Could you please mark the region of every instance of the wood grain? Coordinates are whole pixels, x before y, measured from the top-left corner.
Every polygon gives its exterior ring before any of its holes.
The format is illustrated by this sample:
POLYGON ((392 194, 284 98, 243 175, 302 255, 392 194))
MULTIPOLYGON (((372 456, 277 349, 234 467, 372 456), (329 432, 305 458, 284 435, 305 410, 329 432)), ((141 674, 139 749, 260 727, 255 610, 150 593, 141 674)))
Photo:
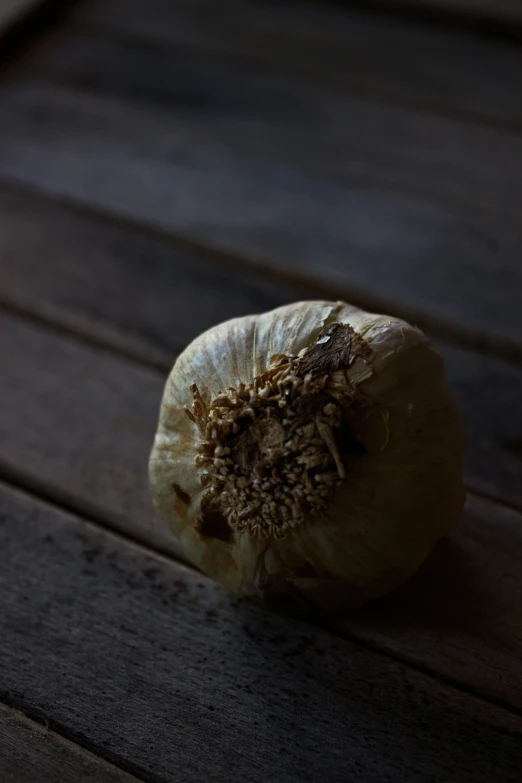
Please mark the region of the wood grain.
POLYGON ((148 5, 149 13, 144 14, 142 0, 95 0, 75 8, 74 18, 85 22, 102 25, 118 34, 127 34, 176 47, 191 47, 249 60, 265 66, 303 74, 310 78, 341 85, 351 92, 367 94, 458 115, 468 114, 482 120, 520 124, 522 120, 522 54, 516 45, 456 32, 450 29, 442 30, 389 16, 383 18, 345 4, 343 9, 311 3, 246 3, 241 0, 231 0, 218 5, 210 0, 152 0, 148 5))
POLYGON ((522 581, 519 576, 522 553, 522 515, 471 496, 468 500, 460 525, 450 537, 440 543, 412 580, 384 599, 369 605, 356 617, 335 622, 331 625, 338 631, 371 644, 440 677, 486 695, 498 703, 522 710, 522 680, 519 663, 522 652, 522 616, 519 608, 522 601, 522 581))
MULTIPOLYGON (((136 440, 111 451, 127 465, 122 474, 125 478, 120 495, 129 496, 129 480, 141 488, 141 475, 154 428, 164 374, 170 369, 175 355, 201 331, 226 318, 324 294, 294 285, 283 284, 185 252, 165 240, 87 216, 11 189, 0 187, 0 212, 3 221, 0 236, 0 300, 29 314, 36 313, 46 319, 160 368, 159 376, 48 333, 7 318, 0 338, 7 374, 3 392, 5 455, 25 466, 22 430, 27 430, 35 462, 30 474, 46 476, 54 488, 57 480, 79 491, 71 466, 83 456, 94 466, 110 456, 110 432, 119 432, 121 420, 136 421, 136 440), (33 408, 31 386, 46 386, 51 372, 56 393, 38 399, 46 413, 35 414, 35 423, 26 423, 20 414, 26 407, 33 408), (51 456, 60 416, 66 416, 69 436, 60 443, 67 451, 56 461, 51 456), (89 447, 98 450, 87 455, 82 445, 89 432, 87 422, 96 420, 103 421, 89 447), (87 367, 92 381, 88 387, 82 386, 87 367), (86 420, 77 415, 79 408, 89 412, 86 420), (125 399, 119 399, 121 386, 126 387, 125 399), (121 418, 117 412, 121 405, 127 410, 121 418), (67 450, 74 444, 74 456, 67 450)), ((522 369, 440 342, 439 347, 445 357, 449 379, 461 405, 468 428, 467 482, 472 488, 522 507, 522 414, 519 403, 522 393, 522 369)), ((87 499, 104 496, 95 467, 84 466, 86 481, 81 480, 80 496, 87 499)), ((117 507, 119 517, 139 520, 150 506, 144 500, 117 507)), ((334 299, 343 293, 339 289, 323 292, 334 299)), ((110 475, 119 469, 111 462, 110 475)), ((514 305, 519 291, 512 291, 514 305)))
MULTIPOLYGON (((161 237, 100 221, 6 188, 2 189, 2 295, 8 306, 57 324, 49 330, 5 314, 0 318, 0 353, 5 371, 0 396, 0 473, 23 485, 166 553, 179 556, 178 546, 151 513, 146 482, 146 464, 163 383, 162 374, 99 348, 103 343, 164 369, 180 346, 213 320, 252 306, 261 277, 237 275, 244 255, 252 268, 267 264, 277 274, 318 281, 338 296, 353 290, 367 303, 378 302, 410 312, 494 348, 512 346, 522 358, 519 298, 519 228, 493 219, 425 201, 359 187, 329 183, 315 173, 300 173, 297 152, 291 167, 260 163, 258 146, 239 147, 228 124, 222 136, 205 128, 209 95, 203 95, 201 118, 191 119, 190 100, 174 123, 169 92, 158 91, 150 105, 140 93, 139 72, 120 46, 120 75, 106 94, 81 79, 93 73, 79 63, 68 78, 73 88, 26 81, 22 73, 2 90, 0 170, 7 178, 147 226, 234 257, 227 267, 188 253, 161 237), (222 285, 219 303, 211 303, 217 273, 222 285)), ((418 576, 402 592, 335 629, 511 709, 522 711, 520 599, 520 515, 475 499, 468 504, 461 529, 436 551, 418 576)), ((185 742, 184 732, 194 726, 199 748, 212 728, 200 724, 192 688, 174 699, 175 713, 155 712, 146 729, 156 735, 156 721, 164 719, 159 772, 150 768, 135 714, 123 713, 121 734, 116 737, 114 715, 121 715, 122 690, 116 697, 111 666, 101 676, 102 704, 108 690, 115 698, 100 727, 88 683, 99 682, 100 657, 81 685, 79 651, 124 663, 125 628, 120 629, 116 649, 85 640, 85 623, 76 631, 77 606, 69 596, 89 595, 89 608, 99 594, 70 580, 67 594, 50 566, 48 591, 58 590, 63 600, 46 593, 48 604, 63 616, 63 625, 54 632, 40 603, 25 611, 44 618, 37 631, 52 639, 32 661, 26 647, 10 661, 22 659, 24 688, 17 690, 14 673, 4 695, 39 718, 48 714, 95 750, 139 775, 176 776, 195 754, 185 743, 174 764, 165 749, 167 727, 185 742), (81 718, 58 691, 59 684, 66 694, 87 693, 91 706, 81 718), (58 646, 64 660, 55 683, 48 676, 58 646), (71 646, 77 674, 68 682, 71 646)), ((466 471, 468 486, 521 507, 521 370, 499 361, 442 345, 450 379, 465 412, 471 439, 466 471)), ((450 733, 466 751, 456 764, 463 779, 512 779, 512 751, 493 742, 504 767, 488 755, 490 745, 474 730, 451 724, 450 733)), ((399 725, 417 751, 388 738, 377 751, 390 759, 392 779, 438 778, 425 765, 424 747, 442 744, 440 738, 413 735, 399 703, 399 725), (411 769, 395 768, 395 752, 413 759, 411 769)), ((133 626, 144 630, 137 660, 158 659, 158 648, 147 647, 152 634, 137 615, 133 626)), ((362 732, 374 747, 375 702, 363 713, 362 732)), ((20 570, 20 578, 36 579, 16 547, 5 554, 20 570)), ((318 756, 297 758, 311 780, 319 769, 318 756)), ((264 778, 270 777, 279 745, 262 759, 264 778)), ((228 711, 222 745, 228 749, 236 726, 228 711)), ((267 277, 263 294, 267 306, 281 294, 267 277)), ((461 714, 452 704, 442 708, 435 697, 440 721, 461 714)), ((328 756, 342 744, 326 724, 328 756)), ((324 739, 311 720, 305 727, 305 741, 324 739)), ((168 667, 189 647, 185 629, 168 667)), ((227 636, 222 603, 216 609, 219 637, 227 636)), ((332 776, 346 775, 346 757, 337 756, 332 776)), ((17 645, 28 618, 14 613, 17 645)), ((331 691, 333 682, 319 681, 315 702, 331 691)), ((354 720, 339 710, 333 714, 344 731, 354 720)), ((60 68, 47 58, 47 78, 59 80, 60 68)), ((362 754, 369 741, 350 733, 351 742, 362 754)), ((108 70, 115 52, 109 47, 98 59, 108 70)), ((110 611, 129 617, 129 607, 116 601, 110 611)), ((237 764, 257 762, 250 745, 237 764)), ((217 663, 215 686, 222 689, 224 665, 217 663)), ((300 298, 302 288, 286 285, 287 298, 300 298)), ((99 554, 96 546, 88 548, 86 570, 99 554)), ((156 65, 144 69, 146 94, 156 65)), ((203 759, 197 755, 193 774, 203 776, 203 759)), ((441 767, 456 755, 451 745, 441 767)), ((153 688, 158 695, 165 684, 154 679, 153 688)), ((251 737, 250 712, 242 714, 251 737)), ((100 599, 111 605, 111 587, 100 599)), ((359 681, 368 683, 368 661, 359 681)), ((210 745, 210 760, 217 758, 217 745, 210 745)), ((350 682, 358 706, 360 689, 350 682)), ((198 84, 197 68, 187 83, 198 84)), ((26 528, 16 528, 27 544, 26 528)), ((286 746, 294 735, 282 733, 286 746)), ((114 615, 104 623, 114 629, 114 615)), ((290 759, 282 774, 290 776, 290 759)), ((384 714, 395 713, 395 701, 384 714)), ((133 687, 131 702, 139 704, 133 687)))
POLYGON ((106 220, 99 219, 23 191, 0 184, 0 301, 27 313, 32 313, 131 355, 150 365, 159 365, 163 371, 171 366, 175 357, 198 333, 228 318, 265 311, 299 298, 310 298, 310 291, 249 269, 242 264, 228 265, 157 236, 106 220))
MULTIPOLYGON (((161 375, 49 331, 5 315, 0 318, 0 354, 5 369, 0 390, 0 474, 82 513, 90 514, 96 521, 174 556, 183 556, 176 541, 152 513, 146 477, 146 465, 154 431, 163 382, 161 375)), ((337 629, 357 636, 440 676, 522 711, 522 688, 517 661, 522 654, 522 636, 519 611, 522 586, 520 569, 522 516, 494 505, 474 500, 468 506, 460 529, 447 548, 443 546, 404 594, 395 608, 396 625, 387 623, 385 611, 337 629), (470 648, 474 650, 479 662, 470 667, 470 648)), ((513 420, 521 424, 520 399, 522 383, 520 371, 499 363, 485 361, 476 356, 466 364, 466 354, 449 349, 445 356, 449 366, 453 362, 453 383, 458 393, 465 395, 470 445, 466 474, 468 484, 482 490, 492 484, 492 492, 522 506, 520 491, 520 457, 503 448, 502 434, 511 430, 513 420), (490 418, 481 405, 490 397, 498 403, 498 415, 490 418)))
POLYGON ((5 316, 0 316, 0 354, 4 368, 0 396, 0 460, 2 472, 63 503, 78 508, 105 523, 175 555, 179 553, 177 542, 153 514, 147 483, 147 461, 155 430, 164 381, 160 374, 53 333, 5 316))
POLYGON ((238 604, 207 580, 6 488, 1 493, 1 612, 0 694, 32 716, 45 715, 57 729, 65 726, 70 737, 80 739, 97 753, 147 780, 216 781, 323 781, 327 763, 329 781, 439 781, 518 781, 522 756, 522 725, 521 718, 468 696, 350 642, 302 624, 238 604))
POLYGON ((66 740, 52 731, 28 719, 20 712, 0 704, 0 774, 2 783, 60 783, 73 780, 79 783, 138 783, 138 779, 117 768, 66 740))
MULTIPOLYGON (((63 84, 36 83, 31 59, 0 95, 0 175, 185 240, 234 257, 227 266, 193 255, 164 238, 91 218, 6 188, 1 191, 0 287, 10 314, 0 313, 0 474, 140 541, 177 557, 180 549, 151 512, 146 483, 146 464, 164 378, 162 373, 182 344, 215 319, 300 296, 300 286, 281 288, 251 271, 266 260, 277 275, 321 281, 322 289, 356 289, 358 296, 427 315, 426 321, 522 359, 518 298, 520 234, 513 207, 496 208, 485 187, 501 185, 501 199, 520 197, 514 165, 505 177, 494 170, 515 159, 516 145, 497 152, 494 144, 469 148, 486 156, 485 174, 467 168, 451 196, 447 171, 426 188, 408 180, 369 179, 356 187, 357 171, 340 172, 347 185, 332 184, 327 155, 312 166, 302 163, 318 137, 310 132, 296 152, 272 118, 272 102, 291 98, 272 81, 258 83, 251 108, 239 77, 220 70, 206 83, 207 68, 183 55, 176 90, 150 87, 161 69, 154 50, 141 46, 136 69, 125 44, 97 45, 104 38, 77 37, 62 59, 40 55, 41 78, 63 84), (242 144, 234 114, 254 129, 256 110, 267 139, 242 144), (419 262, 432 264, 432 279, 418 273, 419 262), (98 50, 97 69, 80 63, 98 50), (251 265, 247 275, 238 275, 243 254, 251 265), (212 120, 212 100, 224 125, 212 120), (415 199, 397 193, 401 190, 423 194, 415 199), (96 82, 116 69, 120 76, 96 82), (438 253, 446 256, 441 277, 438 253), (34 323, 13 315, 24 311, 34 323)), ((440 545, 415 578, 399 592, 333 628, 358 643, 238 604, 207 580, 173 562, 2 486, 0 501, 0 698, 145 781, 222 780, 324 781, 325 761, 329 780, 519 780, 522 757, 522 720, 503 708, 522 713, 521 514, 472 497, 458 532, 440 545), (448 683, 494 702, 496 707, 450 687, 448 683), (403 662, 447 682, 443 685, 403 662)), ((522 370, 493 359, 442 345, 450 379, 469 421, 470 447, 466 469, 468 485, 521 508, 522 370)), ((54 769, 60 748, 49 749, 44 740, 38 748, 44 769, 54 769)), ((298 116, 305 122, 316 104, 309 102, 298 116)), ((442 137, 461 145, 471 135, 442 137)))
MULTIPOLYGON (((258 266, 335 292, 335 296, 366 303, 369 308, 396 313, 445 335, 457 334, 468 342, 522 361, 522 312, 520 306, 522 229, 479 215, 457 215, 452 209, 388 193, 330 183, 278 165, 270 165, 200 141, 194 128, 184 129, 159 110, 143 111, 139 105, 51 86, 14 86, 0 90, 0 176, 114 215, 122 216, 258 266)), ((505 168, 514 169, 511 158, 505 168)))
POLYGON ((142 113, 163 112, 165 123, 188 137, 193 134, 193 147, 217 145, 257 158, 261 157, 352 184, 358 182, 369 188, 402 192, 448 205, 459 215, 473 209, 501 216, 511 216, 518 225, 522 195, 522 138, 521 134, 413 110, 366 95, 343 94, 275 73, 245 68, 243 63, 224 63, 217 57, 147 44, 139 39, 124 40, 108 35, 83 32, 69 25, 62 36, 24 60, 23 81, 44 79, 95 95, 107 95, 142 107, 142 113))

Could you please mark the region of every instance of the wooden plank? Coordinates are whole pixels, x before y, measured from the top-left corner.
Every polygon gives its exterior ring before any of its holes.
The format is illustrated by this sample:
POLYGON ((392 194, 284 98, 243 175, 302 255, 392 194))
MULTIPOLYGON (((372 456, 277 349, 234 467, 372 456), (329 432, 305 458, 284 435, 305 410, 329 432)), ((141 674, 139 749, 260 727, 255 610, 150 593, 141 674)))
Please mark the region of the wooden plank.
MULTIPOLYGON (((146 463, 154 431, 163 382, 159 373, 138 368, 128 360, 107 355, 72 340, 4 315, 0 319, 0 353, 4 368, 0 397, 0 474, 92 516, 101 523, 177 557, 182 555, 173 537, 152 514, 146 478, 146 463)), ((439 549, 416 581, 402 595, 406 612, 397 611, 397 627, 378 614, 339 629, 354 634, 440 675, 500 702, 522 710, 522 682, 515 673, 506 678, 505 671, 516 670, 522 650, 519 607, 522 590, 520 567, 522 516, 477 500, 469 502, 461 527, 449 544, 439 549), (477 656, 477 665, 470 666, 470 643, 477 656)), ((453 385, 467 413, 470 446, 466 471, 468 484, 484 491, 491 485, 493 494, 505 496, 522 506, 520 479, 520 453, 507 449, 503 438, 522 432, 521 405, 522 372, 515 368, 450 349, 445 353, 453 385), (497 406, 495 416, 489 416, 488 399, 497 406)))
MULTIPOLYGON (((121 216, 248 262, 252 266, 274 271, 334 292, 334 296, 365 303, 369 308, 396 313, 425 327, 522 361, 522 312, 520 308, 522 229, 478 214, 459 216, 452 209, 399 195, 326 182, 281 166, 255 161, 205 139, 201 144, 194 128, 184 128, 159 109, 144 111, 140 105, 46 85, 15 85, 0 90, 0 176, 117 216, 121 216)), ((515 169, 510 155, 505 167, 515 169)))
POLYGON ((498 703, 514 707, 519 711, 522 707, 522 679, 519 662, 522 651, 522 581, 519 576, 522 556, 522 515, 477 498, 469 498, 459 527, 450 537, 440 543, 412 580, 382 600, 369 605, 356 617, 335 622, 336 630, 371 644, 438 676, 462 684, 493 699, 498 703))
POLYGON ((47 320, 88 336, 92 340, 112 346, 164 371, 172 365, 175 356, 200 332, 228 318, 271 309, 299 298, 311 298, 308 291, 266 275, 258 274, 242 265, 221 265, 216 259, 149 233, 95 217, 0 183, 0 301, 25 312, 37 314, 47 320))
POLYGON ((264 66, 272 66, 341 84, 350 91, 372 94, 460 115, 468 112, 479 118, 518 124, 522 123, 522 53, 516 45, 464 34, 373 14, 346 5, 342 9, 311 3, 246 3, 241 0, 229 0, 218 5, 210 0, 151 0, 144 14, 141 0, 95 0, 75 8, 74 18, 87 22, 100 24, 120 34, 130 34, 168 45, 199 48, 254 61, 264 66))
POLYGON ((73 780, 78 783, 137 783, 138 779, 128 774, 68 741, 52 731, 28 719, 20 712, 0 703, 0 772, 2 783, 29 783, 34 780, 40 783, 60 783, 73 780))
MULTIPOLYGON (((218 321, 248 312, 268 310, 286 302, 310 297, 309 290, 276 282, 184 252, 165 240, 80 214, 6 188, 0 190, 0 212, 3 216, 0 243, 0 300, 27 313, 35 312, 50 321, 107 344, 160 368, 159 375, 125 362, 6 317, 0 339, 7 375, 2 394, 4 459, 13 459, 32 475, 74 491, 90 503, 92 497, 116 502, 111 488, 114 474, 123 480, 115 495, 130 498, 130 487, 140 487, 165 373, 170 369, 176 354, 195 336, 218 321), (33 420, 25 421, 23 411, 32 408, 33 384, 50 390, 47 397, 40 394, 39 403, 46 406, 45 416, 35 410, 33 420), (68 431, 61 456, 56 453, 55 431, 68 431), (121 431, 122 447, 111 447, 111 433, 121 431), (94 437, 90 435, 90 421, 101 420, 94 437), (78 407, 89 412, 86 418, 77 416, 78 407), (91 377, 91 386, 84 388, 84 375, 91 377), (34 464, 25 460, 25 450, 31 453, 34 464), (134 422, 133 426, 121 428, 124 421, 134 422), (97 470, 107 460, 107 471, 97 470)), ((465 415, 469 440, 466 475, 470 487, 522 507, 522 413, 519 403, 522 393, 522 369, 442 343, 438 346, 445 357, 449 379, 465 415)), ((115 508, 117 519, 142 519, 150 507, 145 493, 115 508)), ((343 292, 331 290, 332 299, 343 292)), ((103 514, 104 500, 96 513, 103 514)))
POLYGON ((6 488, 1 493, 1 612, 0 692, 30 715, 44 715, 73 739, 80 736, 94 751, 147 780, 178 781, 279 781, 283 783, 323 780, 326 763, 329 781, 424 780, 518 782, 522 755, 522 718, 439 683, 404 666, 323 631, 234 602, 222 590, 205 579, 6 488))
POLYGON ((522 484, 520 480, 522 473, 522 411, 520 407, 522 375, 520 368, 473 353, 455 349, 447 344, 436 340, 435 345, 444 357, 448 379, 462 410, 467 430, 468 446, 465 467, 466 480, 470 489, 513 504, 522 509, 522 484))
POLYGON ((0 458, 1 472, 95 518, 101 518, 115 528, 175 555, 179 553, 177 542, 153 513, 147 483, 147 461, 154 434, 164 381, 160 374, 57 335, 5 316, 0 316, 0 354, 4 368, 2 375, 0 414, 0 458))
MULTIPOLYGON (((96 95, 111 96, 162 114, 166 125, 193 139, 193 145, 219 145, 257 158, 261 157, 340 180, 386 191, 398 191, 448 204, 458 216, 473 208, 500 216, 511 216, 518 225, 522 195, 522 134, 400 107, 377 96, 343 94, 299 80, 244 67, 244 63, 223 63, 219 58, 149 44, 139 39, 127 40, 70 26, 49 45, 44 46, 24 61, 23 81, 45 79, 96 95)), ((522 108, 522 91, 517 97, 522 108)))

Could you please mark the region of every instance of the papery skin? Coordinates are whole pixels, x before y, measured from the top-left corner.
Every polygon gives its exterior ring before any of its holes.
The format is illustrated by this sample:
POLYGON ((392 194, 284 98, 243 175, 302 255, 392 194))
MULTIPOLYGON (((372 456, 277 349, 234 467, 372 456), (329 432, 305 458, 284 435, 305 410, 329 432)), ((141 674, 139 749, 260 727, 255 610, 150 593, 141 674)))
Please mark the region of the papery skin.
POLYGON ((189 559, 204 572, 236 594, 277 602, 279 598, 339 612, 383 595, 411 577, 439 539, 451 530, 458 518, 466 497, 461 474, 465 442, 460 412, 445 378, 443 360, 420 330, 397 318, 367 313, 342 302, 311 301, 292 304, 267 313, 238 318, 222 323, 196 338, 177 359, 166 384, 156 436, 149 463, 150 482, 155 508, 180 540, 189 559), (201 434, 183 409, 192 407, 191 385, 196 383, 206 402, 240 382, 248 384, 265 371, 273 354, 296 355, 313 342, 324 327, 337 322, 349 324, 370 348, 366 356, 357 358, 345 373, 348 381, 369 405, 354 409, 351 426, 368 453, 347 463, 347 477, 335 492, 325 512, 306 518, 306 522, 282 539, 263 539, 246 534, 236 534, 230 542, 201 535, 197 528, 203 493, 200 468, 194 463, 201 434))

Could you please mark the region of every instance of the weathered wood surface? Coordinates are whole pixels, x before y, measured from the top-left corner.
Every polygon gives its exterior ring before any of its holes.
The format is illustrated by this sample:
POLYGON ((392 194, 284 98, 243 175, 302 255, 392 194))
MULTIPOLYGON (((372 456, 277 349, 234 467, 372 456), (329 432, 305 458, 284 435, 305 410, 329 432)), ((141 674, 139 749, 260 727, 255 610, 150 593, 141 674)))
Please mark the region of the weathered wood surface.
POLYGON ((522 232, 520 226, 507 226, 477 213, 464 218, 449 208, 397 195, 327 182, 287 168, 244 157, 225 147, 212 149, 200 140, 195 129, 184 129, 158 108, 145 111, 139 105, 49 85, 21 85, 0 88, 0 176, 161 230, 242 259, 246 263, 311 282, 349 300, 363 301, 376 310, 397 312, 414 321, 522 360, 522 312, 520 305, 522 232))
POLYGON ((522 675, 520 664, 522 653, 522 583, 520 564, 522 560, 522 516, 498 505, 470 497, 459 526, 451 536, 440 543, 412 580, 383 600, 368 605, 358 616, 335 624, 338 631, 344 631, 442 678, 464 686, 497 702, 522 712, 522 675))
POLYGON ((20 712, 0 703, 0 778, 3 783, 66 783, 70 781, 76 783, 139 783, 138 779, 73 744, 51 730, 28 719, 20 712))
MULTIPOLYGON (((519 781, 522 764, 522 572, 522 409, 522 369, 493 358, 439 343, 470 431, 465 475, 469 487, 508 506, 470 496, 458 531, 439 545, 417 575, 395 594, 334 625, 337 635, 240 605, 204 577, 128 539, 181 558, 176 542, 151 512, 145 468, 166 370, 188 339, 221 318, 311 296, 345 297, 367 307, 395 312, 465 344, 522 361, 521 269, 522 119, 521 52, 498 44, 351 13, 350 30, 310 6, 292 31, 290 7, 246 3, 222 16, 207 0, 170 4, 152 0, 138 30, 136 4, 108 0, 72 15, 77 20, 4 73, 0 89, 0 323, 0 476, 97 522, 92 526, 5 486, 0 487, 0 696, 0 731, 9 713, 8 742, 41 737, 39 762, 29 752, 19 770, 68 768, 68 752, 81 754, 80 772, 100 761, 61 739, 59 733, 144 780, 251 781, 340 780, 519 781), (58 733, 52 735, 11 712, 15 706, 58 733), (27 185, 53 201, 22 192, 27 185), (337 87, 323 87, 331 75, 337 87)), ((117 768, 104 767, 111 780, 127 779, 117 768)), ((8 751, 11 776, 18 758, 8 751)))
MULTIPOLYGON (((142 0, 93 0, 74 7, 74 18, 84 22, 100 24, 121 34, 128 34, 176 47, 192 47, 248 59, 263 65, 339 83, 352 91, 436 109, 460 116, 468 113, 475 118, 495 122, 522 123, 522 53, 517 45, 436 28, 356 10, 347 5, 341 8, 310 3, 252 3, 241 0, 230 0, 225 4, 217 4, 211 0, 152 0, 148 5, 149 13, 144 14, 142 0)), ((515 0, 522 18, 522 6, 515 0)))
MULTIPOLYGON (((145 467, 154 432, 163 382, 161 374, 6 315, 0 318, 0 355, 5 368, 0 393, 0 474, 92 517, 101 523, 175 556, 181 555, 176 541, 152 513, 145 467)), ((468 688, 522 711, 522 688, 517 661, 522 655, 522 637, 519 606, 522 595, 522 575, 520 571, 522 516, 492 504, 472 500, 468 505, 461 527, 449 544, 438 549, 430 563, 402 596, 404 609, 398 608, 398 629, 378 615, 354 624, 352 632, 454 682, 465 682, 468 688), (470 666, 470 638, 480 663, 470 666)), ((490 359, 486 376, 481 374, 485 361, 477 356, 466 366, 466 356, 449 348, 469 402, 473 393, 486 402, 489 395, 499 403, 499 416, 489 419, 483 407, 467 407, 473 417, 467 482, 481 489, 491 483, 494 494, 499 492, 520 503, 520 464, 498 445, 499 427, 509 430, 513 416, 520 418, 520 372, 498 362, 501 373, 515 372, 517 387, 510 389, 506 377, 495 378, 490 359), (474 472, 480 454, 479 472, 474 472), (505 489, 511 485, 513 497, 505 489)))
POLYGON ((341 781, 409 780, 518 781, 522 759, 522 718, 451 688, 348 641, 232 601, 224 591, 200 576, 4 487, 0 497, 1 602, 0 695, 32 716, 45 716, 57 730, 67 727, 68 736, 145 780, 184 781, 314 781, 341 781))
POLYGON ((160 374, 104 352, 94 349, 19 320, 0 315, 0 352, 3 368, 0 390, 0 471, 6 475, 89 515, 174 554, 179 552, 176 542, 153 514, 147 484, 147 461, 154 434, 164 380, 160 374))
POLYGON ((341 93, 294 78, 245 67, 243 63, 221 62, 219 57, 151 45, 144 41, 86 32, 68 27, 60 42, 58 38, 26 59, 21 75, 25 83, 42 80, 126 102, 142 111, 143 118, 136 129, 146 131, 144 119, 152 111, 157 119, 163 115, 164 135, 175 134, 194 148, 220 147, 259 159, 275 160, 282 164, 371 189, 406 193, 415 198, 439 201, 465 221, 468 211, 478 210, 498 216, 511 216, 518 224, 522 197, 522 135, 514 132, 451 119, 432 112, 420 112, 364 95, 341 93))
POLYGON ((0 183, 0 301, 89 336, 92 340, 112 346, 149 364, 157 364, 164 370, 170 367, 175 356, 200 332, 228 318, 267 310, 300 298, 310 298, 310 291, 254 271, 242 264, 226 264, 158 236, 109 221, 101 220, 0 183))
MULTIPOLYGON (((17 454, 17 462, 29 469, 30 463, 25 462, 22 431, 27 431, 36 465, 30 470, 36 476, 52 472, 52 486, 62 480, 65 488, 77 487, 72 468, 83 456, 94 465, 108 457, 111 433, 121 430, 121 421, 133 421, 138 440, 131 445, 129 428, 122 435, 125 444, 111 452, 118 456, 109 473, 116 472, 118 459, 130 455, 123 475, 140 486, 145 454, 151 440, 165 372, 170 368, 176 354, 197 334, 221 320, 251 311, 260 311, 321 293, 251 274, 248 269, 231 266, 183 250, 158 237, 89 217, 7 188, 0 188, 0 300, 114 347, 161 368, 160 376, 43 332, 6 318, 0 340, 7 370, 2 396, 4 414, 4 456, 17 454), (55 462, 50 454, 56 447, 60 416, 67 415, 68 438, 61 441, 60 448, 75 448, 74 461, 70 452, 55 462), (53 372, 53 394, 39 395, 36 407, 31 388, 49 385, 48 375, 53 372), (83 444, 96 417, 102 423, 90 440, 90 452, 83 451, 83 444), (34 410, 35 422, 24 423, 25 409, 34 410), (77 415, 79 409, 88 411, 89 419, 77 415), (83 384, 88 371, 90 384, 83 384)), ((522 370, 501 361, 439 343, 446 362, 449 379, 462 407, 468 428, 469 445, 466 474, 470 487, 522 507, 522 413, 519 402, 522 396, 522 370)), ((87 498, 104 496, 96 468, 88 468, 80 495, 87 498)), ((121 517, 143 518, 146 505, 117 506, 121 517)), ((513 291, 513 305, 520 292, 513 291)), ((121 497, 129 495, 126 484, 121 497)), ((343 291, 331 291, 333 298, 343 291)))

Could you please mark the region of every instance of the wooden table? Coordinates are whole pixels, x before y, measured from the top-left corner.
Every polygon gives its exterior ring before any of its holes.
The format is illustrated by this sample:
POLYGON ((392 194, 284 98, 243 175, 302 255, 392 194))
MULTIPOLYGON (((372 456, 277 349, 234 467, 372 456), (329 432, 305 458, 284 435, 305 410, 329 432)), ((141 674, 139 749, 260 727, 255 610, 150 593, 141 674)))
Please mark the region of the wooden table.
POLYGON ((522 50, 514 38, 520 16, 515 2, 498 3, 499 24, 487 38, 476 22, 487 3, 481 0, 453 26, 451 13, 431 25, 387 1, 370 11, 314 4, 195 0, 89 0, 73 5, 39 36, 19 40, 0 72, 0 775, 2 783, 77 781, 237 781, 243 783, 462 781, 522 781, 522 50), (219 320, 304 298, 339 298, 408 318, 427 330, 441 352, 468 424, 467 504, 457 532, 440 544, 416 576, 395 594, 328 628, 289 620, 236 601, 185 563, 175 539, 153 515, 145 476, 165 374, 187 341, 219 320))

